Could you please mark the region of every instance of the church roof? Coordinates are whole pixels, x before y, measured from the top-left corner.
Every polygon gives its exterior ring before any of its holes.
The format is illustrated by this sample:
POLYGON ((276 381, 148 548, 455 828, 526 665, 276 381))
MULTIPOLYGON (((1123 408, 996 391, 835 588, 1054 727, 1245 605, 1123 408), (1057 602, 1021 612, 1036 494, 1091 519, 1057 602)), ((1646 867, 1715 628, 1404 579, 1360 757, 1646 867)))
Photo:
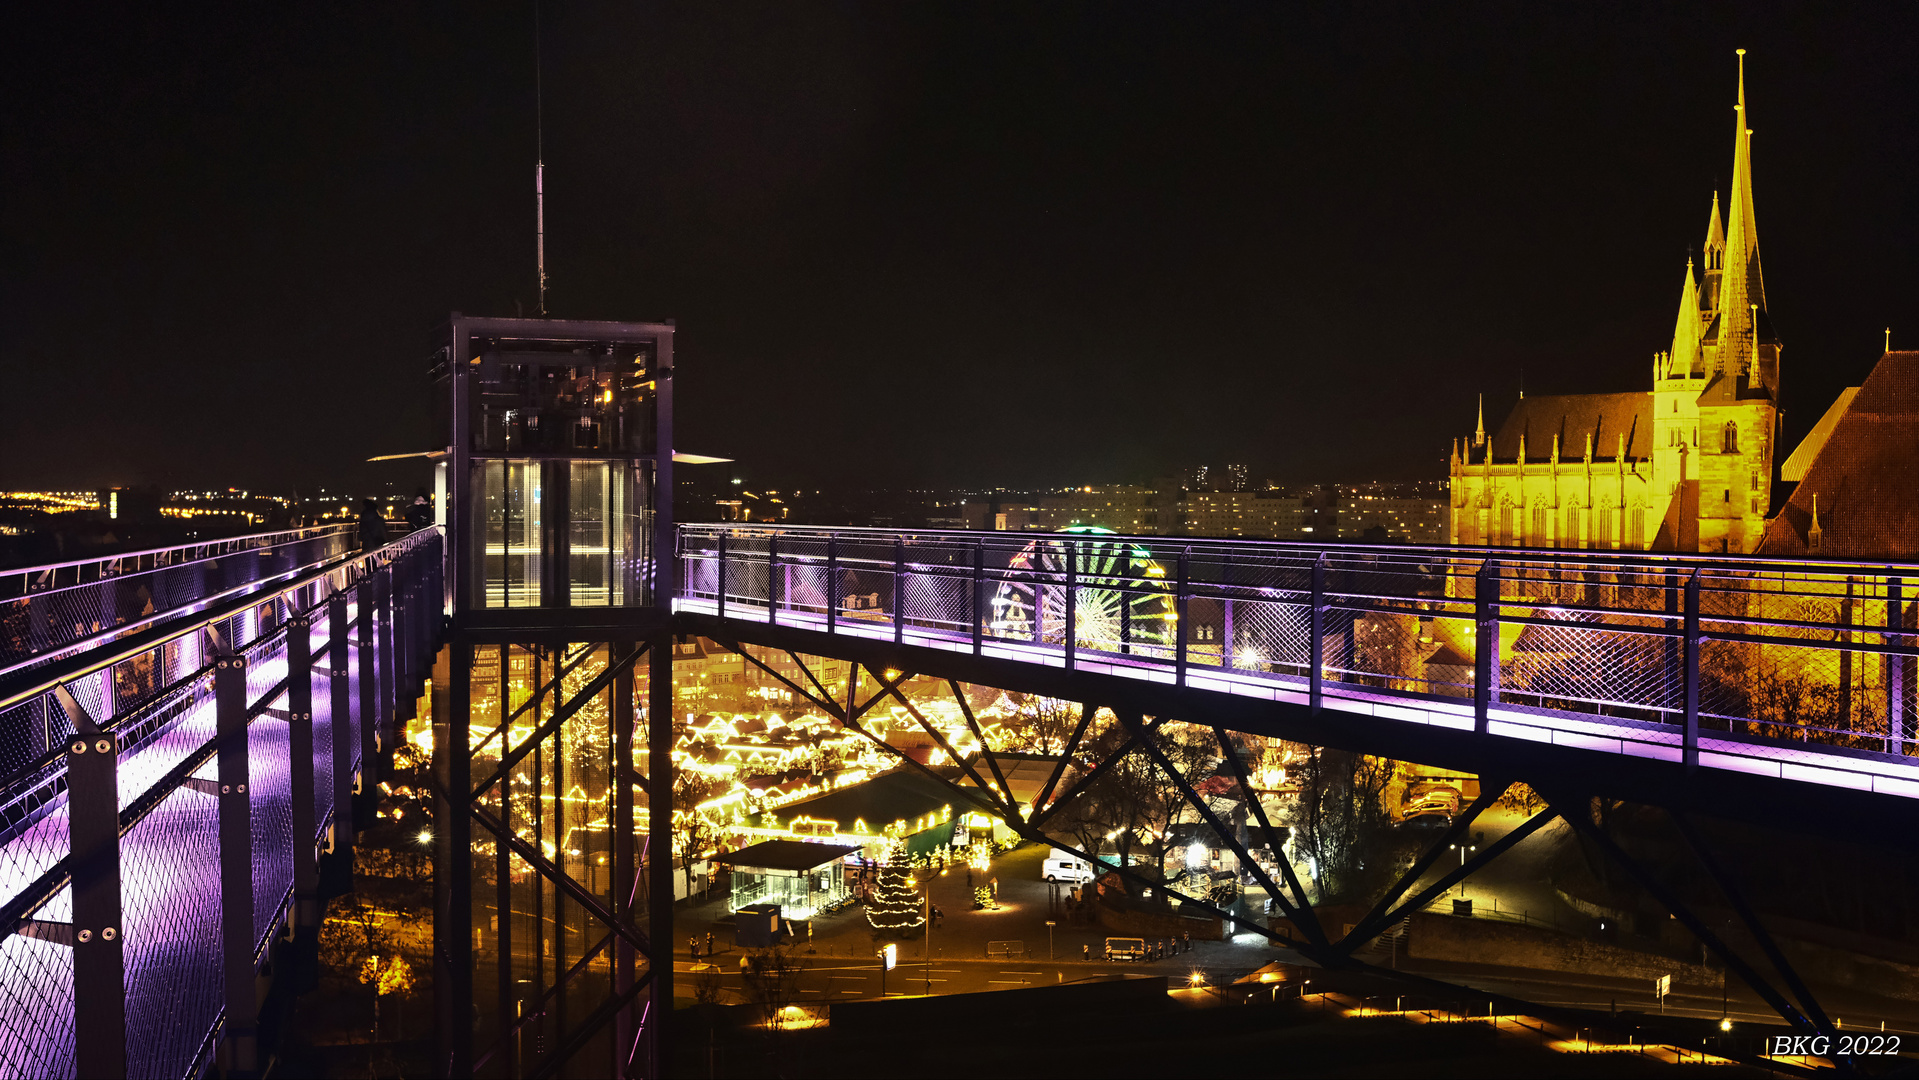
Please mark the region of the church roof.
POLYGON ((1805 557, 1815 496, 1822 539, 1818 557, 1848 559, 1908 559, 1919 557, 1919 351, 1886 352, 1837 419, 1784 508, 1770 523, 1759 548, 1761 554, 1789 557, 1805 557))
POLYGON ((1490 445, 1494 460, 1516 460, 1523 432, 1529 460, 1544 460, 1549 457, 1554 436, 1559 436, 1561 461, 1583 459, 1586 436, 1592 434, 1594 459, 1612 460, 1617 450, 1619 435, 1625 434, 1628 457, 1647 457, 1652 452, 1652 395, 1645 391, 1619 393, 1534 396, 1520 399, 1494 436, 1490 445))

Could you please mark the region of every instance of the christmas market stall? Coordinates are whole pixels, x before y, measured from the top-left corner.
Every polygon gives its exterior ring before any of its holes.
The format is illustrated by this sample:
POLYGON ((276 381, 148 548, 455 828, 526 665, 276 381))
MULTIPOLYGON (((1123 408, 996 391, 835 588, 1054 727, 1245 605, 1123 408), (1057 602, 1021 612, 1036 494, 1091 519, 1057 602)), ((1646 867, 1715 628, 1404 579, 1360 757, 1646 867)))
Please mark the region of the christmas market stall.
POLYGON ((897 846, 908 859, 924 857, 951 845, 968 843, 973 821, 978 818, 981 830, 990 831, 995 818, 983 801, 911 770, 900 769, 801 802, 749 816, 735 831, 752 840, 784 839, 817 841, 859 846, 865 859, 877 865, 885 861, 897 846))
POLYGON ((735 911, 772 904, 789 919, 808 919, 819 909, 845 895, 843 864, 846 858, 861 851, 858 846, 790 840, 768 840, 719 857, 717 861, 729 866, 732 872, 732 905, 735 911))

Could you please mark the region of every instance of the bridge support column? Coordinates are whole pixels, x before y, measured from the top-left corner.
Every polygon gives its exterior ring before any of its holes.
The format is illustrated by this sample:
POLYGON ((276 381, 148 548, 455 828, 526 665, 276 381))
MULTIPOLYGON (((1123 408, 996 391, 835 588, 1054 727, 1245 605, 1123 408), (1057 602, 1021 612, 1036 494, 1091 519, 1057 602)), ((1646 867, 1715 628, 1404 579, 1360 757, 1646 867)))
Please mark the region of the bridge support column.
POLYGON ((290 798, 293 846, 295 940, 300 944, 303 957, 316 948, 320 918, 316 845, 315 783, 312 716, 311 623, 305 616, 296 616, 289 621, 287 646, 290 798))
POLYGON ((359 768, 353 810, 353 821, 355 830, 372 827, 378 798, 377 787, 381 727, 385 724, 381 708, 380 679, 381 659, 375 646, 375 620, 379 605, 380 578, 377 571, 368 573, 360 582, 355 623, 358 688, 356 707, 359 768))
POLYGON ((439 789, 435 804, 434 834, 435 880, 434 961, 435 1051, 432 1063, 433 1076, 442 1080, 458 1080, 472 1075, 473 1041, 472 831, 469 803, 472 783, 469 735, 473 646, 457 639, 449 649, 447 666, 434 676, 434 770, 439 789))
POLYGON ((1475 712, 1475 731, 1481 734, 1488 733, 1490 704, 1497 701, 1500 675, 1499 593, 1500 581, 1497 563, 1487 559, 1475 577, 1475 619, 1476 633, 1474 690, 1475 712))
POLYGON ((332 761, 331 823, 329 832, 330 864, 329 875, 339 894, 350 890, 354 825, 352 803, 353 702, 351 693, 347 602, 345 593, 336 591, 328 601, 329 648, 328 653, 330 712, 328 723, 332 761))
POLYGON ((383 753, 377 780, 389 776, 391 752, 398 746, 397 669, 396 636, 394 631, 393 570, 389 567, 382 570, 378 579, 378 618, 376 628, 376 649, 379 667, 379 717, 381 733, 380 743, 383 753))
POLYGON ((116 739, 101 732, 70 695, 62 692, 61 701, 75 722, 76 734, 68 740, 69 843, 73 862, 71 940, 74 970, 74 1028, 76 1076, 120 1078, 127 1074, 124 957, 123 952, 116 739))
POLYGON ((1316 557, 1310 572, 1310 589, 1308 617, 1309 704, 1316 714, 1322 709, 1323 697, 1324 635, 1326 555, 1322 553, 1316 557))
MULTIPOLYGON (((612 907, 616 920, 633 924, 639 892, 636 864, 634 787, 638 777, 633 746, 636 713, 635 684, 631 667, 622 671, 613 684, 611 717, 613 726, 612 907)), ((615 1077, 623 1080, 632 1076, 641 1007, 629 1002, 616 1016, 614 1028, 615 1077)), ((624 997, 635 985, 637 953, 632 943, 622 936, 614 942, 613 989, 616 998, 624 997)), ((634 648, 631 642, 614 642, 610 654, 617 656, 634 648)))
POLYGON ((1684 705, 1682 754, 1684 767, 1689 771, 1695 771, 1698 767, 1700 656, 1701 637, 1700 628, 1700 586, 1698 573, 1696 569, 1688 578, 1684 593, 1684 657, 1683 680, 1684 705))
POLYGON ((671 755, 673 748, 672 725, 674 711, 673 640, 670 634, 657 636, 649 651, 647 728, 648 742, 647 784, 648 800, 648 826, 646 856, 649 940, 655 955, 649 958, 650 984, 645 1024, 648 1059, 647 1076, 658 1078, 667 1073, 670 1047, 667 1038, 673 1003, 673 862, 671 853, 673 769, 671 755))
MULTIPOLYGON (((1903 756, 1906 740, 1907 711, 1905 697, 1909 679, 1910 657, 1890 653, 1886 658, 1887 715, 1888 719, 1886 753, 1903 756)), ((1884 637, 1884 644, 1896 647, 1906 645, 1908 637, 1898 632, 1903 629, 1903 599, 1901 578, 1889 577, 1886 583, 1887 596, 1885 621, 1889 632, 1884 637)))
POLYGON ((217 732, 218 819, 224 1024, 221 1057, 228 1076, 252 1076, 258 1071, 254 908, 246 660, 238 655, 218 658, 214 670, 217 732))

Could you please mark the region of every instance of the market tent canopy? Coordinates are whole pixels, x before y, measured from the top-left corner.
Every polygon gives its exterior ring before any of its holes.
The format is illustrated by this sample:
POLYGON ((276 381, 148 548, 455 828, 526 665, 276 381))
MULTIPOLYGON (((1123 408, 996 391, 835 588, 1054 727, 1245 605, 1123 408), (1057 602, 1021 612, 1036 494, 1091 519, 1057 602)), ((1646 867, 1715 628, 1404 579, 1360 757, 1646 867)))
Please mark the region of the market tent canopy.
POLYGON ((819 843, 791 840, 769 840, 717 857, 715 861, 744 870, 775 870, 803 873, 841 860, 862 850, 857 846, 819 843))

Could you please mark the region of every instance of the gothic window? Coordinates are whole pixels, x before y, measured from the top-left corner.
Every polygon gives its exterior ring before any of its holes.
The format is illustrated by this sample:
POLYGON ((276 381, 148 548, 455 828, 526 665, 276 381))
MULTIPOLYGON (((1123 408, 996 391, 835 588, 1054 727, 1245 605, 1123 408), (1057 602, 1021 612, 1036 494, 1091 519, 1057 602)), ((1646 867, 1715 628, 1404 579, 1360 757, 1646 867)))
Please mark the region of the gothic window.
POLYGON ((1610 548, 1612 544, 1612 508, 1603 506, 1595 509, 1593 524, 1593 547, 1598 548, 1610 548))
POLYGON ((1548 510, 1543 505, 1534 507, 1532 517, 1532 533, 1528 540, 1534 547, 1545 546, 1548 540, 1548 510))
POLYGON ((1577 505, 1566 507, 1565 516, 1565 527, 1561 539, 1561 546, 1571 548, 1584 546, 1584 540, 1580 530, 1580 522, 1581 510, 1577 505))
POLYGON ((1749 490, 1754 491, 1759 490, 1759 474, 1756 470, 1750 473, 1749 482, 1749 490))
POLYGON ((1643 550, 1645 546, 1644 540, 1645 522, 1645 509, 1640 506, 1635 506, 1630 509, 1629 524, 1629 530, 1627 538, 1628 546, 1637 550, 1643 550))
POLYGON ((1494 540, 1494 545, 1514 545, 1518 542, 1514 532, 1514 508, 1509 498, 1501 502, 1498 531, 1494 540))
POLYGON ((1722 449, 1724 453, 1732 454, 1738 452, 1738 430, 1735 422, 1729 421, 1724 425, 1722 440, 1722 449))

